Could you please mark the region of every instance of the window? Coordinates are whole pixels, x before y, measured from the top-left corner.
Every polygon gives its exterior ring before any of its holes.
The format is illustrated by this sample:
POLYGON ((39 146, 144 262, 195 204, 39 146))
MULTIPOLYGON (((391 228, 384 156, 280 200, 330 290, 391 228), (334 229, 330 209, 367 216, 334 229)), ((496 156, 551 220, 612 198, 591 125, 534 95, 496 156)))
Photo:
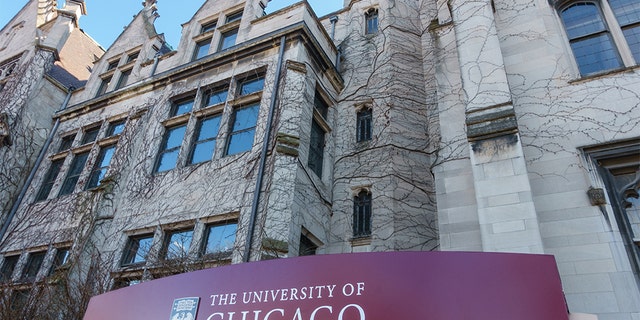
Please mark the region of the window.
POLYGON ((301 256, 315 255, 318 247, 311 239, 303 234, 301 234, 300 238, 299 251, 298 255, 301 256))
POLYGON ((193 60, 197 60, 208 55, 211 43, 211 38, 210 38, 203 40, 196 43, 196 47, 194 53, 193 60))
POLYGON ((113 60, 115 61, 110 61, 107 68, 107 71, 115 69, 118 65, 119 64, 119 60, 113 60))
POLYGON ((178 116, 184 114, 185 114, 191 111, 193 107, 194 101, 193 99, 189 99, 187 100, 183 100, 175 103, 172 108, 170 117, 178 116))
POLYGON ((179 231, 175 231, 167 232, 165 241, 164 246, 163 254, 165 259, 169 260, 174 259, 186 258, 190 247, 193 236, 193 230, 181 230, 179 231))
POLYGON ((186 129, 186 124, 184 124, 179 126, 168 128, 165 134, 158 158, 155 172, 161 172, 173 169, 177 164, 178 157, 180 150, 182 142, 186 129))
POLYGON ((38 273, 46 255, 46 251, 44 252, 29 253, 27 262, 23 270, 21 280, 30 281, 34 281, 38 273))
POLYGON ((42 201, 47 199, 52 188, 59 173, 63 163, 64 163, 64 159, 59 159, 52 162, 50 167, 45 176, 43 183, 40 188, 36 197, 35 201, 42 201))
POLYGON ((11 281, 13 273, 20 257, 19 255, 14 255, 12 256, 5 256, 4 259, 2 266, 0 269, 0 282, 7 282, 11 281))
POLYGON ((232 130, 229 136, 226 153, 226 155, 231 155, 245 151, 250 150, 253 144, 255 129, 258 117, 259 108, 259 104, 255 104, 250 106, 234 110, 233 121, 233 125, 232 130))
POLYGON ((219 115, 209 117, 198 120, 196 135, 196 140, 193 146, 189 162, 191 164, 199 163, 211 160, 215 150, 217 137, 219 129, 221 116, 219 115))
POLYGON ((139 55, 139 51, 132 53, 127 56, 126 64, 127 63, 128 63, 132 62, 137 59, 139 55))
POLYGON ((378 10, 373 8, 368 10, 365 14, 365 33, 368 34, 374 34, 378 32, 378 10))
POLYGON ((132 71, 132 69, 130 69, 122 72, 117 84, 115 90, 122 88, 127 85, 127 83, 132 71))
POLYGON ((53 274, 62 267, 68 262, 69 254, 69 249, 67 248, 58 248, 48 274, 51 275, 53 274))
POLYGON ((243 13, 242 11, 228 15, 226 19, 226 23, 230 23, 232 22, 241 20, 243 13))
POLYGON ((320 93, 317 91, 315 92, 314 101, 314 107, 320 114, 325 119, 327 118, 329 106, 322 98, 320 93))
POLYGON ((104 178, 107 171, 109 167, 110 162, 115 150, 116 145, 111 145, 105 147, 101 149, 93 169, 90 175, 89 180, 86 186, 87 190, 88 189, 96 187, 100 185, 100 181, 104 178))
POLYGON ((73 193, 78 180, 83 169, 89 154, 89 152, 83 152, 75 155, 63 184, 59 193, 59 196, 61 196, 73 193))
POLYGON ((83 137, 81 141, 81 145, 83 145, 89 143, 94 142, 99 134, 100 126, 96 126, 85 130, 83 137))
POLYGON ((135 285, 141 283, 141 281, 140 277, 128 277, 124 278, 115 279, 113 288, 114 290, 116 289, 123 288, 135 285))
MULTIPOLYGON (((560 13, 570 45, 582 76, 623 67, 625 64, 623 56, 628 55, 631 60, 633 56, 638 62, 640 54, 640 2, 633 0, 612 0, 608 1, 577 1, 561 8, 560 13), (610 31, 621 29, 625 39, 615 39, 615 35, 610 31), (610 6, 615 16, 604 14, 609 10, 603 10, 603 6, 610 6), (632 51, 628 53, 624 41, 632 51)), ((626 63, 634 65, 630 62, 626 63)))
POLYGON ((217 25, 217 21, 213 21, 213 22, 206 23, 202 25, 201 30, 201 34, 209 32, 215 30, 215 29, 217 25))
POLYGON ((354 197, 353 229, 354 238, 367 237, 371 235, 372 200, 371 195, 368 191, 364 190, 354 197))
POLYGON ((321 126, 315 118, 312 122, 311 132, 309 153, 308 166, 318 177, 322 177, 324 147, 325 141, 325 131, 321 126))
POLYGON ((106 137, 117 135, 123 132, 125 124, 124 120, 120 121, 110 123, 106 133, 106 137))
POLYGON ((372 139, 372 108, 367 108, 357 112, 357 121, 356 126, 357 142, 367 141, 372 139))
POLYGON ((255 92, 262 91, 264 86, 264 78, 262 77, 258 77, 260 78, 248 79, 241 82, 239 87, 238 94, 241 96, 247 95, 255 92))
POLYGON ((71 134, 73 135, 68 135, 61 138, 61 141, 57 152, 61 152, 70 149, 75 138, 75 134, 71 134))
POLYGON ((236 40, 238 31, 238 29, 237 28, 226 32, 222 34, 222 38, 219 46, 218 51, 221 51, 226 49, 235 45, 236 40))
POLYGON ((235 241, 237 229, 237 222, 233 221, 229 221, 221 224, 213 224, 206 227, 202 251, 202 255, 209 257, 222 258, 231 254, 232 253, 235 241))
POLYGON ((123 259, 121 265, 123 266, 135 264, 140 264, 146 262, 149 253, 153 242, 153 235, 142 235, 138 236, 134 236, 129 238, 127 245, 124 252, 123 259))
POLYGON ((96 95, 96 97, 105 94, 107 91, 110 83, 112 79, 112 76, 109 76, 102 79, 100 86, 96 95))
POLYGON ((226 102, 228 94, 228 88, 223 88, 225 89, 221 89, 209 92, 205 97, 205 104, 206 106, 210 106, 226 102))

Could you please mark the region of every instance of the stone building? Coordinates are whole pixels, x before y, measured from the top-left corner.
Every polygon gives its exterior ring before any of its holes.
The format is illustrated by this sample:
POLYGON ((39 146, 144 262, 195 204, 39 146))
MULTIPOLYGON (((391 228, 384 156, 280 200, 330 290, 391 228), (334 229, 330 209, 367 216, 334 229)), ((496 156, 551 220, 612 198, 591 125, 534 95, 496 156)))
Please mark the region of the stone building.
MULTIPOLYGON (((173 274, 227 264, 304 255, 403 250, 454 250, 554 254, 571 313, 595 313, 599 319, 640 319, 639 244, 640 89, 640 5, 633 0, 585 1, 503 0, 403 1, 375 0, 345 1, 343 9, 319 19, 304 1, 266 15, 267 0, 207 0, 183 26, 181 41, 173 50, 153 26, 162 4, 145 0, 142 9, 104 54, 91 46, 95 59, 64 61, 64 44, 83 47, 71 39, 86 36, 77 30, 77 18, 86 4, 68 0, 66 8, 39 12, 53 1, 32 1, 1 31, 0 44, 15 43, 51 54, 47 63, 69 72, 89 67, 92 71, 50 97, 30 94, 23 104, 34 120, 25 124, 43 132, 20 167, 14 189, 0 199, 16 209, 4 209, 0 275, 5 284, 4 312, 9 312, 37 297, 48 295, 50 309, 69 318, 79 317, 89 295, 173 274), (52 26, 46 39, 58 46, 34 46, 27 36, 11 36, 12 28, 38 12, 37 17, 56 16, 54 27, 66 23, 69 35, 56 37, 52 26), (43 161, 30 160, 43 148, 43 161), (44 144, 49 130, 53 141, 44 144)), ((10 110, 16 93, 8 80, 0 93, 0 108, 10 110)), ((19 152, 27 146, 14 143, 0 152, 19 152)), ((0 51, 0 66, 13 57, 0 51)), ((51 70, 41 83, 56 83, 51 70)))

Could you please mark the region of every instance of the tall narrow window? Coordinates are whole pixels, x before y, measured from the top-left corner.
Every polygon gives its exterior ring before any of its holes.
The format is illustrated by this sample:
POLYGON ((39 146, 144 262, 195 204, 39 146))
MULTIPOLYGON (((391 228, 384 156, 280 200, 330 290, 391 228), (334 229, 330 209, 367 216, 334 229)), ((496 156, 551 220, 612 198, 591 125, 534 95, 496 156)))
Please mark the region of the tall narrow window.
POLYGON ((372 136, 372 108, 367 108, 362 110, 358 111, 357 116, 357 122, 356 126, 357 136, 357 141, 360 142, 371 140, 372 136))
POLYGON ((57 250, 56 248, 56 253, 48 274, 51 275, 66 264, 69 258, 69 248, 58 248, 57 250))
POLYGON ((617 68, 622 66, 622 62, 614 46, 613 41, 603 18, 600 7, 594 2, 578 2, 562 10, 562 17, 570 43, 572 49, 579 68, 582 75, 586 75, 605 70, 617 68))
POLYGON ((175 259, 183 259, 187 257, 192 240, 193 236, 193 230, 180 230, 178 231, 171 231, 167 233, 165 240, 163 252, 164 258, 168 260, 175 259))
POLYGON ((59 196, 61 196, 73 193, 81 173, 84 167, 89 154, 89 152, 86 152, 75 155, 72 161, 68 172, 60 191, 59 196))
POLYGON ((235 110, 233 117, 233 125, 232 130, 229 136, 226 153, 226 155, 231 155, 249 150, 252 148, 259 109, 259 104, 255 104, 250 106, 235 110))
POLYGON ((371 235, 371 228, 372 206, 372 198, 370 193, 364 190, 354 197, 353 228, 353 234, 355 238, 367 237, 371 235))
POLYGON ((128 69, 130 70, 123 71, 118 81, 115 89, 117 90, 127 85, 128 81, 132 71, 132 69, 128 69))
POLYGON ((315 92, 314 101, 314 107, 320 114, 325 119, 327 119, 328 111, 329 110, 329 106, 322 97, 320 93, 317 91, 315 92))
POLYGON ((2 266, 0 269, 0 282, 9 282, 11 279, 16 266, 19 260, 20 256, 21 255, 15 255, 11 256, 5 256, 3 261, 2 266))
POLYGON ((45 252, 41 252, 29 253, 28 259, 23 271, 22 275, 21 280, 30 281, 34 281, 38 273, 46 255, 46 250, 45 252))
POLYGON ((153 240, 153 235, 141 235, 139 236, 134 236, 129 238, 128 242, 123 255, 123 259, 121 265, 124 266, 134 264, 141 264, 147 261, 147 258, 152 246, 153 240))
POLYGON ((237 221, 229 221, 224 223, 208 225, 205 231, 205 238, 201 254, 207 257, 220 258, 227 257, 233 250, 237 229, 237 221))
POLYGON ((378 32, 378 10, 372 8, 365 13, 365 20, 366 24, 365 29, 366 29, 365 33, 368 34, 374 34, 378 32))
POLYGON ((107 146, 101 149, 93 169, 90 175, 89 180, 86 187, 88 189, 93 188, 100 185, 100 181, 104 178, 107 171, 109 167, 110 162, 115 150, 116 145, 110 145, 112 146, 107 146))
POLYGON ((155 172, 161 172, 173 169, 176 166, 182 142, 186 129, 186 124, 174 127, 167 129, 160 150, 158 157, 156 168, 155 172))
POLYGON ((107 91, 110 83, 112 79, 112 76, 107 76, 109 77, 102 78, 100 86, 96 95, 96 97, 105 94, 107 91))
POLYGON ((47 199, 59 173, 62 165, 64 163, 64 159, 59 159, 52 162, 50 167, 39 190, 35 200, 38 201, 42 201, 47 199))
POLYGON ((208 161, 212 159, 216 145, 216 139, 218 134, 221 116, 218 115, 199 120, 197 127, 196 140, 193 146, 190 158, 189 163, 192 164, 208 161))
POLYGON ((609 4, 611 7, 621 28, 625 38, 630 48, 636 62, 636 63, 640 63, 640 1, 634 0, 609 0, 609 4))
POLYGON ((237 37, 238 32, 237 28, 226 32, 222 34, 222 36, 218 50, 219 51, 225 50, 226 49, 235 45, 237 37))
POLYGON ((322 177, 323 163, 324 150, 325 138, 325 131, 317 121, 316 119, 313 119, 311 129, 310 143, 308 165, 311 170, 316 173, 317 176, 321 178, 322 177))

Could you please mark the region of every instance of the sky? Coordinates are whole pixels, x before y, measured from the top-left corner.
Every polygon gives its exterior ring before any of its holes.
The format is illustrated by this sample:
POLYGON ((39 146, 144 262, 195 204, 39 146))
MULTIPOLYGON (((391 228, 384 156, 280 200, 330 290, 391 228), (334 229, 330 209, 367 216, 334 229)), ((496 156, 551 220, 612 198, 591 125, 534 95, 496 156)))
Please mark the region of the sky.
MULTIPOLYGON (((87 7, 87 16, 80 17, 80 27, 89 35, 105 48, 109 47, 122 31, 123 29, 142 8, 142 0, 85 0, 87 7)), ((204 0, 158 0, 157 6, 160 17, 155 22, 157 33, 164 33, 168 43, 175 48, 178 44, 181 33, 181 24, 187 22, 204 2, 204 0)), ((17 12, 26 4, 29 0, 0 0, 0 28, 4 27, 17 12)), ((307 0, 319 17, 338 10, 342 8, 343 0, 307 0)), ((300 0, 272 0, 267 7, 267 14, 297 2, 300 0)), ((60 6, 65 0, 58 0, 60 6)))

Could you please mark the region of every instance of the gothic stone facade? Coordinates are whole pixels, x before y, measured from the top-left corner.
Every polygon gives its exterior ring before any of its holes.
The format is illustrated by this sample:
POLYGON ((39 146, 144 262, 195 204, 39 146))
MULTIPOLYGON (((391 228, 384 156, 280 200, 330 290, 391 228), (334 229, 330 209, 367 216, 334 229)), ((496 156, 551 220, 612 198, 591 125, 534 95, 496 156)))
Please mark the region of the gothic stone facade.
MULTIPOLYGON (((640 157, 640 68, 640 5, 631 0, 589 1, 501 0, 345 1, 343 9, 319 19, 304 2, 264 15, 268 1, 208 0, 183 27, 181 40, 174 51, 152 25, 162 5, 149 0, 108 50, 97 58, 86 83, 72 93, 63 110, 39 113, 38 123, 54 137, 32 180, 18 184, 25 195, 16 205, 15 216, 5 219, 6 232, 1 243, 3 280, 8 288, 24 292, 31 283, 52 283, 47 279, 64 276, 87 289, 73 294, 92 294, 164 276, 219 265, 302 255, 401 250, 454 250, 553 254, 557 260, 570 312, 595 314, 600 319, 640 320, 639 244, 640 220, 637 197, 640 157)), ((14 197, 3 195, 2 201, 13 202, 14 197)))

